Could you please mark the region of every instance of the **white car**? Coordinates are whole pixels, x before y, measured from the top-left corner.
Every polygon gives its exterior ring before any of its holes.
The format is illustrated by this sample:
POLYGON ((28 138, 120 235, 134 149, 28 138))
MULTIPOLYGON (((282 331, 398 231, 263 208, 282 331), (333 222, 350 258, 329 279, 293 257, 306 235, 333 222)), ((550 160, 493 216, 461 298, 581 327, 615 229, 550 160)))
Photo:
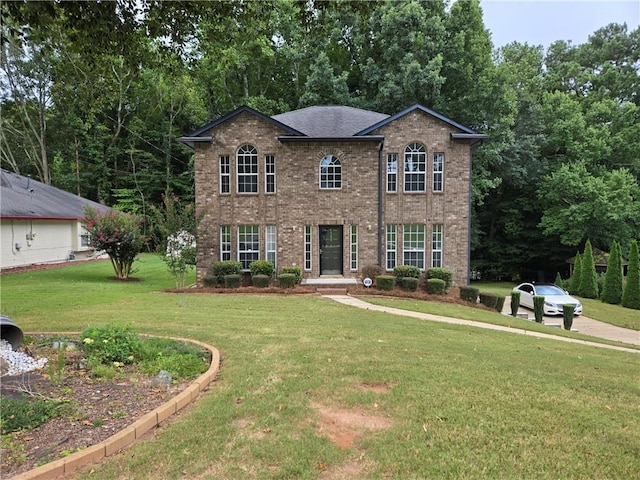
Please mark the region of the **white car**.
POLYGON ((568 304, 574 305, 574 316, 582 315, 582 304, 576 299, 568 294, 568 292, 554 284, 540 283, 523 283, 514 288, 514 291, 520 292, 520 305, 532 309, 534 308, 533 296, 542 296, 545 298, 544 307, 544 315, 563 315, 563 305, 568 304))

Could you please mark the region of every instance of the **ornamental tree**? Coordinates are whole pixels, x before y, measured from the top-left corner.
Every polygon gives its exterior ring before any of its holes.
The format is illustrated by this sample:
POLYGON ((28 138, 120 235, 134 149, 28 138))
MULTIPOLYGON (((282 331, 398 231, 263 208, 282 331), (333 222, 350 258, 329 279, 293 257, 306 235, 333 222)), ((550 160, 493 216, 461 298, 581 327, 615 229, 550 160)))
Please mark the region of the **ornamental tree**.
POLYGON ((128 279, 131 272, 131 268, 137 254, 141 252, 145 244, 144 238, 140 230, 141 219, 137 216, 114 210, 100 211, 90 207, 85 207, 85 216, 82 220, 82 224, 89 236, 89 245, 100 251, 104 251, 110 258, 117 279, 128 279))
POLYGON ((621 250, 618 242, 614 241, 611 248, 606 273, 604 279, 604 284, 601 299, 603 302, 611 304, 619 304, 622 299, 623 288, 622 265, 621 250))
POLYGON ((638 247, 638 242, 633 240, 630 247, 629 254, 627 279, 622 299, 622 305, 625 307, 640 310, 640 263, 638 247))
POLYGON ((578 294, 579 295, 585 298, 598 298, 598 287, 596 270, 592 247, 590 240, 587 240, 582 258, 582 268, 580 280, 580 284, 578 294))

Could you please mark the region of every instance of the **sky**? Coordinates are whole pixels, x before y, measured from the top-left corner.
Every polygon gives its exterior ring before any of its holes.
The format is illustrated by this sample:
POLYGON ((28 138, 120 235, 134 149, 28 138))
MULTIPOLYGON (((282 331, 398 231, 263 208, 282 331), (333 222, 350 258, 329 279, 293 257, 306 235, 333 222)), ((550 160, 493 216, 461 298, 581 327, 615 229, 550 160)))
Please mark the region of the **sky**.
POLYGON ((638 28, 640 21, 640 0, 481 0, 485 27, 491 31, 493 44, 497 48, 514 41, 531 45, 541 45, 546 48, 555 41, 560 40, 571 41, 574 46, 585 43, 591 34, 610 23, 627 24, 628 32, 638 28))

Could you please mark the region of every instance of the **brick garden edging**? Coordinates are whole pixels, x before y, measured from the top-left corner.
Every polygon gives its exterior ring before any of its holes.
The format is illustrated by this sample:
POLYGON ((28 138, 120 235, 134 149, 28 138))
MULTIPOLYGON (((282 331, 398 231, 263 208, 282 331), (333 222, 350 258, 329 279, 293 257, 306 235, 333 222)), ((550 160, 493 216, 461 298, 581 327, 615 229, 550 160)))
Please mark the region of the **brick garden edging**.
POLYGON ((174 337, 164 337, 197 345, 211 352, 211 363, 208 370, 197 378, 184 390, 176 396, 140 418, 133 423, 101 442, 63 458, 49 463, 12 477, 12 480, 49 480, 62 475, 68 474, 86 466, 100 461, 105 458, 118 452, 125 447, 130 445, 168 418, 196 400, 200 393, 205 390, 217 377, 220 359, 219 352, 216 348, 201 342, 189 339, 174 337))

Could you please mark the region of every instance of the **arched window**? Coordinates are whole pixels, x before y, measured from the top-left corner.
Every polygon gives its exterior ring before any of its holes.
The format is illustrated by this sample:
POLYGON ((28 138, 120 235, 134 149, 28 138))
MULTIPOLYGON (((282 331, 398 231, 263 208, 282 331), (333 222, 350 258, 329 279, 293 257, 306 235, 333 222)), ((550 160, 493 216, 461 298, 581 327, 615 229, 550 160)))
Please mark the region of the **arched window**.
POLYGON ((323 158, 320 163, 320 189, 341 189, 341 163, 339 159, 331 154, 323 158))
POLYGON ((404 155, 404 192, 421 192, 425 191, 426 165, 426 149, 421 143, 412 143, 405 148, 404 155))
POLYGON ((240 147, 237 152, 237 189, 238 193, 258 193, 258 157, 257 150, 254 146, 246 144, 240 147))

